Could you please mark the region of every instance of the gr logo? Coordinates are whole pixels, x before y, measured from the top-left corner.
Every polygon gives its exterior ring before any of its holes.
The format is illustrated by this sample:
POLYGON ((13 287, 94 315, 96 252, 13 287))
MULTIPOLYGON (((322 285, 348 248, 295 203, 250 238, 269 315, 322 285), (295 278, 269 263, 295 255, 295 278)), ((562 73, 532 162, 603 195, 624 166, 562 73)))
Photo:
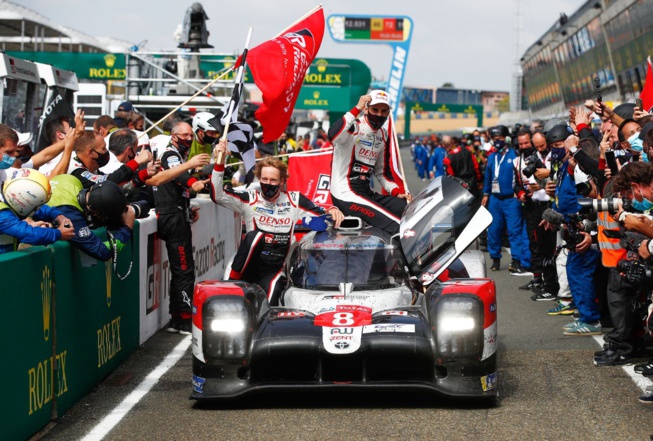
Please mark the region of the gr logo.
POLYGON ((320 174, 318 180, 317 186, 315 191, 314 202, 317 204, 328 204, 328 199, 330 191, 330 174, 320 174))

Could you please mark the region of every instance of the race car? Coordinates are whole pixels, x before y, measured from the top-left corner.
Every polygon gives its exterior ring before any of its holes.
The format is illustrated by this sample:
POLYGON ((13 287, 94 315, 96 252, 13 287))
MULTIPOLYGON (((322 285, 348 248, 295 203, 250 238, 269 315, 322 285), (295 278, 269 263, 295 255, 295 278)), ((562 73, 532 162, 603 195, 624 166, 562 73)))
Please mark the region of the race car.
POLYGON ((238 281, 208 281, 197 284, 194 295, 192 348, 193 356, 192 398, 199 400, 235 398, 262 391, 353 389, 387 390, 408 389, 429 391, 449 396, 479 398, 493 403, 497 395, 497 307, 494 281, 485 277, 485 262, 481 251, 464 251, 491 222, 491 216, 458 180, 448 177, 437 178, 409 204, 402 218, 399 234, 392 237, 376 228, 363 225, 359 219, 348 220, 338 229, 310 233, 291 248, 286 268, 289 283, 277 304, 270 304, 264 291, 258 286, 238 281))

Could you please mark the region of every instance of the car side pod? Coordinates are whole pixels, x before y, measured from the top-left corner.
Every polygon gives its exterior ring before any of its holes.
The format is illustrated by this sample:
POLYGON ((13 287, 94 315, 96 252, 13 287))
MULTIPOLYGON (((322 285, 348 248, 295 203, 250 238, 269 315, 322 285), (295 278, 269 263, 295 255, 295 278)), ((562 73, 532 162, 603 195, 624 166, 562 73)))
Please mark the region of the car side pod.
POLYGON ((470 392, 480 398, 491 398, 497 396, 497 315, 496 288, 493 279, 457 279, 442 283, 435 283, 427 290, 425 297, 435 342, 436 371, 439 377, 438 386, 454 394, 464 390, 470 392))
MULTIPOLYGON (((219 381, 227 376, 234 380, 240 376, 239 368, 247 364, 253 332, 260 314, 269 308, 265 292, 256 285, 238 281, 204 281, 196 285, 193 299, 192 318, 193 388, 193 398, 202 398, 210 385, 207 381, 219 381)), ((230 386, 238 388, 239 381, 231 381, 230 386)))

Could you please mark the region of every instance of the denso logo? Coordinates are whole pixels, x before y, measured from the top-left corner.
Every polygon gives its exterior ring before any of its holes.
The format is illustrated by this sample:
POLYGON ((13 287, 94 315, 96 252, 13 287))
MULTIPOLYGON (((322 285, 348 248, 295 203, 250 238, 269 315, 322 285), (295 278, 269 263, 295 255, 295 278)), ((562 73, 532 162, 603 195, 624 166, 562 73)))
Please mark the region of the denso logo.
POLYGON ((375 152, 375 151, 365 148, 360 148, 358 152, 359 155, 366 158, 372 158, 376 159, 379 155, 380 151, 375 152))
POLYGON ((351 204, 349 208, 353 211, 358 212, 362 214, 371 218, 375 216, 374 212, 364 207, 360 206, 356 204, 351 204))
POLYGON ((258 220, 260 221, 258 222, 268 225, 290 225, 292 222, 290 218, 277 218, 266 216, 260 216, 258 220))

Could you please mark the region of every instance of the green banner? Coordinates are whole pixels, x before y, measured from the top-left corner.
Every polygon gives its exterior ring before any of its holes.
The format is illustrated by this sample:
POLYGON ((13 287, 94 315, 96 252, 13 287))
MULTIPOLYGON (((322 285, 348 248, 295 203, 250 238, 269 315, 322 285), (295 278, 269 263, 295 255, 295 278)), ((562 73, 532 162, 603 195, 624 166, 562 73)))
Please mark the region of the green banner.
POLYGON ((0 255, 0 277, 2 281, 3 318, 0 322, 0 346, 3 356, 3 361, 0 365, 0 377, 3 382, 3 398, 0 402, 0 413, 4 422, 2 430, 4 439, 27 439, 50 421, 54 396, 60 396, 65 393, 58 371, 53 366, 60 361, 58 355, 53 358, 53 341, 55 337, 52 316, 53 283, 52 256, 50 251, 42 247, 35 247, 19 252, 0 255))
POLYGON ((126 76, 125 54, 97 53, 61 52, 32 52, 8 51, 7 54, 27 60, 46 64, 50 64, 60 69, 67 70, 75 72, 78 78, 97 80, 124 80, 126 76))
POLYGON ((371 80, 371 73, 367 65, 358 60, 348 59, 334 59, 329 58, 315 60, 308 70, 296 104, 296 109, 328 110, 336 113, 349 111, 356 103, 361 96, 367 93, 371 80))
MULTIPOLYGON (((58 242, 49 247, 31 247, 25 250, 0 255, 0 276, 3 281, 3 298, 6 314, 0 325, 0 346, 6 357, 0 367, 0 376, 4 381, 4 396, 0 403, 0 412, 4 421, 3 434, 5 439, 27 439, 46 425, 52 417, 52 406, 56 402, 56 417, 60 417, 68 409, 95 387, 139 347, 139 261, 137 248, 132 255, 131 245, 138 246, 138 228, 134 228, 135 239, 118 254, 118 272, 126 275, 132 256, 134 260, 130 275, 124 280, 119 280, 113 271, 111 262, 98 262, 66 243, 58 242)), ((102 228, 99 233, 103 239, 107 235, 102 228)))

